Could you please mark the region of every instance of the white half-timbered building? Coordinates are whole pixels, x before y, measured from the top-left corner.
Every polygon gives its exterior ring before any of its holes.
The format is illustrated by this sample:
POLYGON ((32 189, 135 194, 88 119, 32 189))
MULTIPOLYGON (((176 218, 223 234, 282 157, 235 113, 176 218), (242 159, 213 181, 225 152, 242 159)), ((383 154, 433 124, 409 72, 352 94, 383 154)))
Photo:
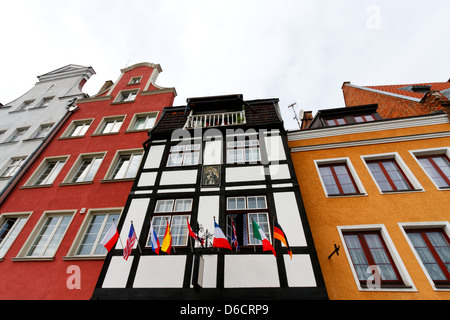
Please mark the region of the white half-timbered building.
POLYGON ((328 299, 287 143, 286 134, 278 107, 278 99, 244 101, 242 94, 188 99, 186 106, 165 108, 159 121, 149 133, 149 138, 144 144, 145 153, 137 176, 118 225, 120 238, 107 257, 91 299, 328 299), (231 244, 234 223, 239 250, 234 245, 231 250, 212 247, 215 232, 214 221, 219 225, 231 244), (162 245, 168 223, 170 225, 172 244, 170 254, 160 251, 158 255, 151 249, 151 225, 162 245), (270 250, 264 251, 260 241, 254 238, 252 221, 256 222, 275 249, 276 257, 270 250), (135 229, 138 239, 127 261, 123 256, 123 247, 126 243, 131 223, 135 229), (292 260, 288 252, 288 248, 273 236, 274 220, 283 228, 292 252, 292 260), (205 241, 203 245, 189 236, 187 221, 205 241))

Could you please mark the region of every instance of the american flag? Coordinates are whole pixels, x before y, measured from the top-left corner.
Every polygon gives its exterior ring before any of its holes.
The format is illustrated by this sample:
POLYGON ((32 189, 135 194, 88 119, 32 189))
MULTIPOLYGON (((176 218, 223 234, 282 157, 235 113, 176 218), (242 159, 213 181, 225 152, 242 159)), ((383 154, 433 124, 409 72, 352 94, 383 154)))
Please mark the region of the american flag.
POLYGON ((123 256, 126 261, 131 253, 133 247, 136 240, 136 234, 134 230, 133 224, 131 224, 130 229, 127 240, 126 245, 123 252, 123 256))
POLYGON ((235 225, 233 220, 231 221, 232 225, 232 238, 231 240, 232 246, 236 247, 236 251, 237 251, 241 250, 239 249, 239 245, 237 240, 236 231, 235 225))

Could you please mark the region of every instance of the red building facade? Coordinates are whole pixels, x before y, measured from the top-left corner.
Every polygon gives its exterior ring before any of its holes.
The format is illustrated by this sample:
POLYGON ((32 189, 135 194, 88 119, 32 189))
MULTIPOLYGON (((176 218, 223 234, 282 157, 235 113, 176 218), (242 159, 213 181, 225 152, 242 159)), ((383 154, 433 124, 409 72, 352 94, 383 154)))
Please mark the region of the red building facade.
POLYGON ((121 70, 120 78, 114 83, 107 81, 97 95, 77 101, 68 107, 72 114, 67 119, 54 133, 49 142, 12 192, 0 207, 0 299, 89 299, 92 295, 107 252, 99 242, 113 221, 118 222, 143 155, 143 144, 147 139, 147 131, 154 126, 164 107, 172 106, 176 93, 175 88, 162 88, 154 83, 161 69, 158 64, 140 63, 121 70))

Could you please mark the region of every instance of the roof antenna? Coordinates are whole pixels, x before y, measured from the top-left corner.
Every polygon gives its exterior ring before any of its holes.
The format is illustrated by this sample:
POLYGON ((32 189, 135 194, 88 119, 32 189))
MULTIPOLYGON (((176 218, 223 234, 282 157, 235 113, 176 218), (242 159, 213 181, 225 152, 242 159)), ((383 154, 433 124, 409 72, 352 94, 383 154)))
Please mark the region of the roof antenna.
MULTIPOLYGON (((295 116, 292 118, 296 120, 299 127, 300 129, 301 127, 300 120, 298 119, 297 114, 295 111, 294 107, 297 103, 295 102, 291 104, 287 107, 290 108, 292 108, 294 115, 295 116)), ((300 110, 299 115, 300 115, 302 119, 303 117, 303 110, 300 110)))
POLYGON ((126 64, 124 68, 127 68, 129 63, 130 63, 130 60, 132 59, 129 59, 126 64))

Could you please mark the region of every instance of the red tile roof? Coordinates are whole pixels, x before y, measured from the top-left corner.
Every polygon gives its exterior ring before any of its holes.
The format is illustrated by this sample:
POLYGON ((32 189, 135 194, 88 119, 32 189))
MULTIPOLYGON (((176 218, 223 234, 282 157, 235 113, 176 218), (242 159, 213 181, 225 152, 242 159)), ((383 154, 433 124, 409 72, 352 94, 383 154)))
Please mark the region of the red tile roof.
POLYGON ((420 92, 415 92, 407 90, 401 89, 402 88, 410 86, 431 85, 431 89, 429 90, 436 91, 441 91, 446 89, 450 89, 450 82, 438 82, 434 83, 426 83, 412 84, 390 85, 368 86, 364 87, 374 89, 384 91, 401 95, 417 98, 421 99, 425 94, 420 92))

